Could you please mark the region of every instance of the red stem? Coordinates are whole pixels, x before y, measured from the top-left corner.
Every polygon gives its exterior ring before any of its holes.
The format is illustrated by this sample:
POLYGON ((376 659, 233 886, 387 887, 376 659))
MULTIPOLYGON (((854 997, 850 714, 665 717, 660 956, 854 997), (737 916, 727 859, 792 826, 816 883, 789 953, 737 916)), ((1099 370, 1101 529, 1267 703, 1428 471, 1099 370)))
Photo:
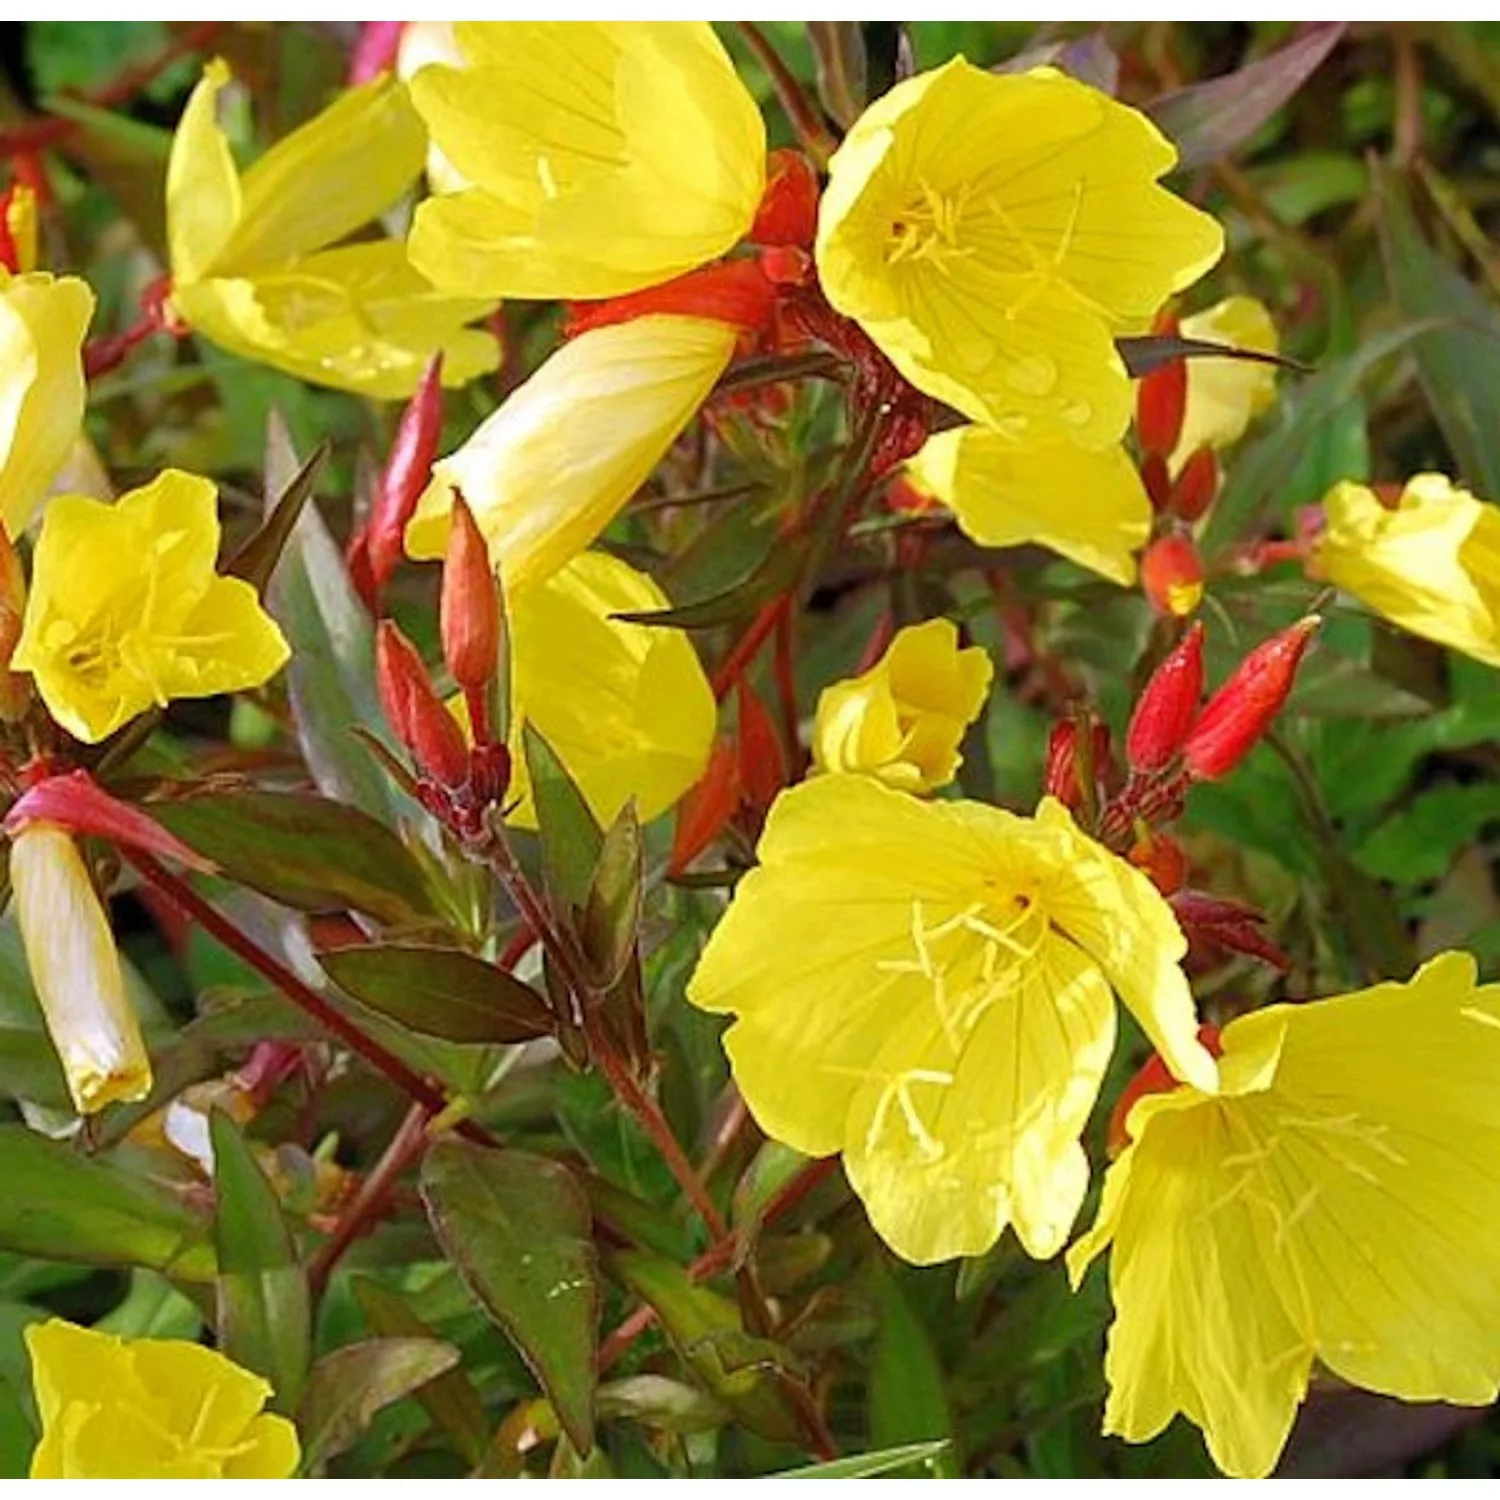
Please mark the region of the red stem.
POLYGON ((777 597, 763 607, 715 673, 711 683, 717 700, 722 701, 736 684, 746 667, 775 629, 779 618, 791 608, 792 596, 788 594, 777 597))
MULTIPOLYGON (((148 854, 121 847, 120 854, 171 904, 276 986, 286 997, 335 1035, 375 1069, 433 1115, 442 1112, 449 1103, 442 1091, 360 1030, 277 958, 265 951, 186 884, 148 854)), ((500 1143, 488 1132, 471 1120, 461 1120, 454 1126, 458 1133, 477 1144, 495 1147, 500 1143)))

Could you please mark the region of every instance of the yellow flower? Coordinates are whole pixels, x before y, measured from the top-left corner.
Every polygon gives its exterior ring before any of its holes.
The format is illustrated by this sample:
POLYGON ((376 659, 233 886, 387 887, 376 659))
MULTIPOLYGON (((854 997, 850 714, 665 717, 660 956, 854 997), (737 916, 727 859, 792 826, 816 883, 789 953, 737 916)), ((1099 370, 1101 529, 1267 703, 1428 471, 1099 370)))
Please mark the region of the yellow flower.
POLYGON ((509 605, 512 660, 512 796, 522 800, 510 820, 522 828, 536 828, 520 734, 521 723, 532 721, 564 763, 599 822, 606 826, 632 797, 643 823, 665 811, 702 777, 711 752, 716 722, 715 700, 689 636, 680 630, 615 621, 614 613, 667 609, 671 602, 651 579, 608 554, 588 551, 543 582, 516 595, 509 605))
POLYGON ((688 986, 688 999, 705 1010, 737 1014, 724 1040, 740 1092, 765 1133, 813 1157, 838 1152, 876 1230, 900 1256, 921 1263, 986 1252, 1011 1222, 1029 1254, 1045 1258, 1060 1249, 1085 1194, 1089 1169, 1078 1139, 1097 1095, 1116 1035, 1112 990, 1129 1006, 1179 1074, 1212 1090, 1216 1065, 1197 1041, 1192 999, 1179 963, 1186 946, 1170 908, 1143 875, 1081 834, 1060 804, 1048 799, 1031 819, 970 801, 920 801, 864 776, 813 777, 776 799, 759 846, 760 866, 741 881, 688 986))
POLYGON ((739 241, 753 221, 765 183, 765 132, 759 111, 707 23, 456 23, 453 29, 464 67, 423 67, 411 80, 411 94, 438 150, 467 186, 419 206, 410 239, 413 263, 440 286, 497 297, 601 299, 654 285, 720 256, 739 241))
POLYGON ((967 425, 933 435, 909 463, 907 473, 917 487, 949 506, 960 529, 979 544, 996 548, 1038 543, 1117 583, 1129 586, 1136 577, 1135 552, 1148 540, 1153 510, 1135 466, 1118 444, 1092 451, 1066 443, 1034 444, 1006 438, 1000 431, 967 425))
POLYGON ((17 920, 36 993, 75 1106, 82 1115, 97 1112, 115 1100, 138 1100, 150 1092, 153 1074, 137 1016, 127 996, 123 975, 109 922, 72 838, 57 826, 33 822, 14 834, 8 859, 17 920))
POLYGON ((1145 1442, 1181 1412, 1203 1429, 1216 1464, 1231 1475, 1264 1476, 1276 1463, 1316 1360, 1346 1382, 1411 1401, 1489 1404, 1500 1386, 1500 1002, 1500 988, 1476 988, 1473 959, 1454 952, 1431 961, 1413 979, 1323 1001, 1267 1008, 1235 1021, 1222 1033, 1221 1094, 1210 1098, 1189 1087, 1142 1098, 1128 1116, 1133 1143, 1109 1170, 1097 1224, 1068 1253, 1075 1283, 1094 1256, 1112 1243, 1110 1275, 1116 1312, 1108 1346, 1105 1431, 1145 1442))
POLYGON ((112 506, 69 494, 49 501, 36 549, 22 635, 11 660, 12 670, 30 672, 53 720, 77 738, 95 744, 152 705, 164 706, 173 698, 210 696, 258 686, 279 671, 290 653, 278 628, 261 607, 253 587, 244 580, 218 577, 214 569, 220 536, 213 482, 178 470, 167 470, 149 485, 129 492, 112 506))
POLYGON ((80 434, 86 395, 80 350, 95 306, 93 294, 81 279, 37 273, 11 276, 0 268, 0 521, 13 539, 26 527, 80 434))
POLYGON ((422 128, 402 85, 386 76, 355 89, 269 150, 241 177, 215 115, 217 96, 231 76, 222 61, 210 64, 188 103, 173 142, 167 181, 168 224, 173 276, 172 307, 193 329, 232 352, 315 382, 389 400, 408 396, 434 352, 443 352, 445 384, 458 385, 496 366, 499 351, 492 335, 462 326, 492 310, 488 299, 440 294, 410 265, 403 242, 386 238, 336 245, 393 205, 419 175, 426 145, 422 128))
POLYGON ((25 1329, 43 1435, 32 1459, 30 1478, 229 1479, 283 1479, 292 1477, 301 1456, 295 1427, 286 1418, 260 1410, 273 1392, 266 1382, 214 1351, 181 1340, 125 1339, 53 1319, 25 1329))
POLYGON ((1049 68, 1001 77, 959 59, 900 83, 862 114, 834 156, 820 210, 816 254, 823 287, 834 308, 858 321, 909 381, 977 421, 1035 441, 1072 440, 1094 448, 1121 438, 1131 414, 1131 384, 1112 341, 1117 334, 1145 331, 1162 302, 1206 271, 1221 254, 1222 234, 1215 221, 1172 196, 1155 181, 1176 162, 1176 151, 1143 115, 1049 68))
POLYGON ((558 350, 476 430, 459 450, 438 462, 406 532, 407 552, 416 559, 440 558, 445 552, 454 488, 462 492, 484 534, 508 593, 517 592, 550 575, 595 539, 637 491, 702 404, 732 357, 737 334, 731 325, 697 318, 649 316, 585 332, 558 350))
MULTIPOLYGON (((1174 477, 1200 447, 1225 448, 1238 442, 1256 416, 1275 401, 1276 368, 1271 365, 1237 359, 1197 358, 1186 361, 1187 391, 1181 435, 1168 465, 1174 477)), ((1278 333, 1266 307, 1253 297, 1232 296, 1180 321, 1180 336, 1262 353, 1275 353, 1278 348, 1278 333)))
POLYGON ((914 792, 932 791, 951 782, 961 762, 959 745, 965 731, 981 711, 994 672, 984 648, 959 649, 957 627, 944 618, 901 629, 875 667, 858 677, 835 683, 819 696, 812 738, 813 761, 820 771, 866 773, 897 789, 914 792))
POLYGON ((1411 632, 1500 668, 1500 517, 1495 508, 1437 474, 1420 474, 1409 481, 1392 508, 1387 508, 1368 487, 1342 481, 1323 500, 1327 526, 1316 546, 1313 563, 1317 572, 1376 612, 1411 632))

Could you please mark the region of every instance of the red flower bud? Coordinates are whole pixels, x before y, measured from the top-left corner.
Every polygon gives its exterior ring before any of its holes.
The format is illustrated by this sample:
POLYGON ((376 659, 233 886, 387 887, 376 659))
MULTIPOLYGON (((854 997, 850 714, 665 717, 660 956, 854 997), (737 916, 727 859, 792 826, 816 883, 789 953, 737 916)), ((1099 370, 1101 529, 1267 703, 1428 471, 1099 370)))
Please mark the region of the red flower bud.
POLYGON ((376 636, 377 680, 383 710, 393 731, 412 755, 419 772, 449 790, 463 785, 469 777, 469 752, 458 724, 438 697, 417 651, 391 620, 381 620, 376 636))
POLYGON ((816 281, 815 265, 811 253, 797 246, 769 246, 760 252, 759 263, 768 281, 776 287, 809 287, 816 281))
POLYGON ((1189 869, 1187 855, 1178 841, 1166 833, 1151 830, 1142 823, 1138 838, 1126 854, 1129 862, 1148 876, 1159 891, 1169 896, 1178 891, 1186 881, 1189 869))
POLYGON ((48 823, 73 834, 99 837, 118 847, 166 857, 190 869, 208 873, 216 868, 139 808, 120 801, 97 784, 83 769, 38 780, 12 805, 0 828, 10 838, 32 823, 48 823))
POLYGON ((668 874, 680 875, 713 841, 733 817, 740 798, 738 759, 735 745, 726 737, 717 741, 704 776, 683 798, 679 805, 668 874))
POLYGON ((451 525, 443 570, 440 605, 440 625, 444 659, 455 681, 470 699, 484 700, 497 670, 502 642, 502 626, 499 591, 484 538, 463 495, 455 489, 451 525))
POLYGON ((1139 468, 1143 486, 1153 509, 1159 513, 1169 509, 1172 496, 1172 483, 1166 458, 1160 454, 1148 453, 1142 457, 1139 468))
MULTIPOLYGON (((1075 718, 1057 722, 1050 734, 1043 778, 1043 793, 1057 798, 1075 814, 1086 805, 1083 770, 1078 753, 1079 723, 1075 718)), ((1088 775, 1091 792, 1106 779, 1110 746, 1108 726, 1101 722, 1092 722, 1089 727, 1088 775)))
POLYGON ((1217 780, 1235 767, 1261 737, 1283 705, 1292 687, 1297 667, 1321 619, 1314 614, 1268 640, 1250 652, 1209 701, 1193 725, 1183 746, 1183 760, 1190 774, 1197 780, 1217 780))
POLYGON ((1212 945, 1255 958, 1284 973, 1292 969, 1291 959, 1265 934, 1266 916, 1249 905, 1215 897, 1199 891, 1180 889, 1169 894, 1170 902, 1184 932, 1194 946, 1212 945))
MULTIPOLYGON (((1112 1110, 1107 1129, 1106 1143, 1108 1155, 1113 1159, 1130 1144, 1131 1138, 1126 1127, 1131 1109, 1140 1098, 1150 1094, 1171 1092, 1180 1086, 1159 1054, 1153 1053, 1126 1085, 1112 1110)), ((1215 1058, 1223 1056, 1219 1028, 1206 1023, 1198 1027, 1198 1040, 1215 1058)))
POLYGON ((654 314, 686 316, 717 320, 747 330, 759 330, 768 326, 775 303, 775 291, 757 259, 742 259, 705 266, 647 289, 596 302, 576 302, 568 304, 565 333, 570 338, 591 330, 654 314))
POLYGON ((1196 622, 1154 671, 1137 701, 1126 736, 1126 757, 1132 771, 1147 774, 1162 770, 1179 752, 1195 716, 1203 688, 1202 625, 1196 622))
POLYGON ((785 752, 781 737, 767 709, 752 687, 741 677, 738 684, 738 760, 739 780, 746 801, 758 818, 764 818, 771 805, 788 780, 785 752))
POLYGON ((376 593, 383 589, 403 556, 405 528, 430 477, 441 433, 442 419, 441 369, 442 353, 434 354, 401 418, 382 478, 368 529, 368 559, 376 593))
MULTIPOLYGON (((1152 371, 1141 379, 1137 387, 1136 420, 1137 437, 1143 452, 1168 458, 1175 449, 1181 435, 1187 400, 1188 371, 1186 359, 1176 358, 1152 371)), ((1157 327, 1158 336, 1175 337, 1178 332, 1177 320, 1169 317, 1157 327)))
POLYGON ((1171 492, 1169 509, 1184 522, 1192 524, 1205 515, 1216 497, 1219 481, 1218 463, 1212 448, 1203 447, 1196 450, 1189 458, 1176 479, 1171 492))
POLYGON ((768 153, 766 189, 747 238, 755 245, 811 247, 816 233, 819 193, 817 177, 810 163, 799 151, 779 148, 768 153))
POLYGON ((394 68, 404 28, 407 23, 402 21, 366 21, 360 23, 360 29, 351 58, 347 85, 352 88, 371 81, 380 74, 394 68))
POLYGON ((1141 560, 1140 570, 1143 592, 1155 610, 1163 614, 1180 618, 1192 613, 1202 598, 1204 574, 1203 564, 1195 542, 1188 535, 1171 533, 1159 537, 1148 546, 1141 560))

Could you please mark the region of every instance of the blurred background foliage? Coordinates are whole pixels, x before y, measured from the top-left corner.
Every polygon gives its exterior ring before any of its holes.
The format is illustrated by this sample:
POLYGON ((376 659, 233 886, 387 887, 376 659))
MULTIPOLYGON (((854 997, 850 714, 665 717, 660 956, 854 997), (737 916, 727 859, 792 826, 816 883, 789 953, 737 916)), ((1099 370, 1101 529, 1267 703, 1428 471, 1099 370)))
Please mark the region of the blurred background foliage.
MULTIPOLYGON (((1183 311, 1244 291, 1272 309, 1287 354, 1306 365, 1235 453, 1206 537, 1209 550, 1294 532, 1298 514, 1342 477, 1394 482, 1431 467, 1500 497, 1500 23, 1353 24, 1269 117, 1243 130, 1235 100, 1175 93, 1270 58, 1301 35, 1291 23, 918 23, 847 30, 768 22, 763 33, 835 117, 841 103, 828 48, 856 47, 872 94, 914 62, 1051 60, 1144 106, 1204 147, 1172 184, 1226 223, 1230 253, 1183 311)), ((1409 969, 1416 958, 1462 945, 1500 976, 1495 840, 1500 828, 1500 698, 1491 672, 1346 610, 1337 610, 1276 738, 1227 782, 1195 791, 1182 829, 1204 884, 1264 907, 1296 965, 1283 993, 1317 995, 1409 969)), ((1103 1278, 1070 1296, 1060 1266, 1030 1267, 1010 1240, 983 1261, 917 1271, 884 1254, 840 1183, 826 1181, 759 1243, 765 1289, 795 1311, 778 1354, 819 1368, 834 1432, 850 1452, 945 1438, 936 1471, 1040 1476, 1210 1473, 1197 1433, 1181 1424, 1139 1450, 1100 1438, 1103 1278)), ((615 1328, 638 1291, 669 1326, 637 1340, 600 1392, 603 1449, 586 1463, 558 1441, 553 1472, 762 1472, 803 1462, 757 1362, 767 1357, 720 1306, 691 1302, 670 1279, 698 1246, 663 1166, 596 1077, 508 1065, 490 1049, 426 1042, 421 1065, 462 1087, 485 1083, 484 1120, 515 1142, 579 1167, 597 1217, 630 1226, 641 1264, 614 1269, 602 1327, 615 1328)), ((876 527, 841 551, 815 597, 798 664, 801 702, 853 667, 883 605, 903 620, 945 610, 964 621, 1001 667, 987 716, 966 745, 965 791, 1020 808, 1034 803, 1049 725, 1071 695, 1090 696, 1119 729, 1153 625, 1145 602, 1039 552, 984 559, 952 532, 932 540, 917 571, 899 568, 892 536, 876 527)), ((43 116, 73 122, 49 154, 43 264, 84 274, 101 298, 96 333, 128 327, 142 289, 162 272, 162 183, 172 127, 199 66, 194 55, 150 67, 191 28, 150 23, 0 25, 0 137, 43 116), (139 66, 148 81, 111 94, 139 66)), ((333 1474, 514 1472, 557 1428, 520 1356, 479 1309, 415 1212, 400 1214, 349 1251, 320 1306, 315 1345, 322 1352, 377 1334, 435 1334, 461 1350, 463 1368, 389 1403, 328 1462, 333 1474)), ((397 412, 237 361, 201 343, 152 340, 93 389, 88 432, 120 487, 168 462, 220 477, 231 531, 247 532, 259 513, 271 413, 285 424, 281 461, 330 441, 318 505, 340 542, 365 499, 397 412)), ((213 1302, 209 1283, 162 1275, 152 1247, 120 1242, 101 1198, 89 1266, 19 1249, 0 1253, 0 1475, 23 1473, 34 1434, 20 1328, 49 1311, 133 1334, 196 1337, 213 1302)), ((739 503, 671 509, 672 467, 612 539, 650 561, 679 601, 707 597, 761 564, 786 496, 808 483, 833 413, 810 398, 775 443, 728 428, 729 482, 752 487, 739 503)), ((200 933, 177 932, 127 897, 116 905, 143 1004, 180 1084, 211 1076, 259 1036, 308 1034, 253 973, 200 933)), ((1500 1419, 1328 1390, 1309 1405, 1285 1462, 1289 1472, 1484 1475, 1500 1471, 1500 1419)), ((664 1103, 681 1139, 709 1142, 726 1078, 714 1020, 684 1007, 680 995, 717 898, 659 884, 646 907, 644 980, 664 1103)), ((315 112, 344 77, 353 29, 332 24, 195 23, 199 44, 230 59, 239 78, 230 131, 247 156, 315 112)), ((288 1216, 308 1225, 321 1165, 367 1168, 399 1121, 402 1103, 372 1077, 353 1069, 255 1119, 252 1136, 277 1146, 288 1216)), ((146 763, 200 771, 252 768, 295 785, 304 756, 282 700, 177 708, 146 763)), ((12 925, 0 926, 0 1092, 36 1114, 62 1103, 12 925)), ((1210 678, 1313 601, 1316 589, 1293 567, 1252 580, 1224 573, 1209 582, 1210 678)), ((320 691, 349 691, 331 646, 355 606, 318 568, 334 554, 322 533, 291 559, 306 589, 291 630, 320 691)), ((448 397, 444 448, 455 446, 551 346, 556 310, 504 309, 505 360, 497 376, 448 397)), ((788 1164, 741 1136, 711 1156, 711 1185, 743 1224, 785 1178, 788 1164)), ((1270 991, 1267 973, 1221 959, 1200 966, 1199 994, 1228 1012, 1270 991)), ((403 626, 431 644, 435 577, 409 569, 396 600, 403 626)), ((738 31, 722 33, 771 120, 773 144, 791 143, 768 77, 738 31)), ((226 898, 241 921, 277 948, 291 939, 281 910, 241 890, 226 898)), ((6 1183, 14 1204, 46 1200, 52 1158, 6 1183)), ((391 822, 394 794, 364 770, 360 805, 391 822)), ((107 1143, 125 1138, 128 1110, 104 1118, 107 1143)), ((1140 1039, 1115 1060, 1121 1078, 1142 1056, 1140 1039)), ((671 830, 656 827, 647 857, 659 863, 671 830)))

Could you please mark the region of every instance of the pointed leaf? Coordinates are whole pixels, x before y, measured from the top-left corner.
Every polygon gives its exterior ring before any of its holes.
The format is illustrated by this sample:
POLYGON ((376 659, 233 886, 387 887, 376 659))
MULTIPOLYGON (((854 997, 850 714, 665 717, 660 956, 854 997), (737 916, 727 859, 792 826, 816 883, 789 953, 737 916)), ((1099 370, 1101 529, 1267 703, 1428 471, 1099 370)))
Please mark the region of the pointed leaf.
POLYGON ((641 911, 643 871, 640 827, 633 800, 623 807, 605 835, 583 908, 580 935, 584 956, 591 968, 591 978, 602 989, 613 987, 636 950, 641 911))
POLYGON ((527 984, 489 962, 459 950, 421 945, 369 944, 321 952, 318 960, 332 979, 358 1001, 420 1033, 457 1043, 512 1044, 552 1033, 555 1023, 546 1001, 527 984))
POLYGON ((1198 167, 1223 158, 1246 141, 1293 97, 1334 48, 1348 25, 1344 22, 1310 23, 1296 40, 1267 57, 1227 75, 1167 93, 1148 106, 1146 112, 1179 149, 1179 170, 1198 167))
MULTIPOLYGON (((887 1449, 916 1439, 952 1440, 953 1419, 945 1387, 944 1372, 928 1332, 902 1292, 900 1285, 890 1273, 876 1272, 874 1286, 879 1312, 877 1341, 868 1377, 869 1439, 887 1449)), ((941 1461, 940 1477, 959 1478, 956 1467, 946 1455, 941 1461)))
POLYGON ((312 494, 319 474, 330 450, 326 440, 308 458, 271 504, 269 512, 261 526, 232 557, 224 569, 226 573, 249 581, 264 599, 270 581, 308 500, 312 494))
POLYGON ((792 586, 801 574, 809 552, 806 536, 795 535, 779 539, 761 563, 729 588, 706 599, 660 611, 622 612, 610 617, 625 622, 690 630, 713 629, 742 619, 792 586))
POLYGON ((874 1477, 915 1464, 931 1465, 948 1451, 950 1444, 943 1440, 917 1443, 846 1457, 779 1473, 776 1477, 783 1479, 857 1479, 874 1477))
POLYGON ((1127 336, 1116 340, 1116 346, 1131 378, 1140 378, 1173 361, 1200 358, 1232 359, 1246 362, 1266 364, 1307 374, 1308 367, 1297 361, 1276 353, 1238 348, 1209 341, 1170 335, 1127 336))
POLYGON ((522 725, 523 746, 542 848, 543 869, 547 887, 559 915, 568 914, 585 903, 603 844, 603 833, 573 779, 544 736, 528 721, 522 725))
MULTIPOLYGON (((436 1425, 448 1436, 461 1456, 474 1468, 482 1462, 489 1444, 490 1424, 473 1383, 461 1364, 457 1364, 419 1388, 415 1395, 436 1425)), ((412 1310, 406 1300, 369 1276, 358 1276, 352 1280, 353 1293, 374 1333, 383 1338, 435 1338, 433 1330, 412 1310)))
POLYGON ((187 1206, 180 1195, 109 1163, 85 1158, 68 1146, 39 1136, 22 1125, 0 1125, 0 1179, 7 1189, 0 1197, 0 1249, 60 1261, 112 1267, 137 1264, 192 1281, 209 1281, 214 1275, 214 1254, 207 1219, 187 1206))
POLYGON ((428 1338, 376 1338, 340 1348, 321 1358, 313 1368, 298 1412, 297 1423, 302 1439, 304 1468, 315 1473, 325 1462, 354 1443, 380 1409, 420 1389, 456 1365, 460 1354, 450 1343, 428 1338))
POLYGON ((271 1381, 278 1410, 294 1412, 306 1381, 311 1357, 311 1307, 307 1279, 285 1222, 278 1197, 259 1166, 241 1130, 228 1115, 215 1108, 208 1123, 213 1151, 216 1206, 214 1233, 218 1262, 218 1346, 231 1360, 271 1381))
POLYGON ((581 1187, 560 1163, 519 1151, 493 1151, 453 1139, 435 1143, 423 1163, 421 1190, 436 1236, 472 1293, 516 1345, 552 1403, 575 1448, 586 1454, 594 1444, 595 1352, 600 1296, 589 1206, 581 1187))
MULTIPOLYGON (((350 732, 357 725, 390 743, 376 688, 373 626, 367 611, 353 590, 343 556, 313 503, 305 504, 289 538, 269 588, 268 605, 293 650, 286 671, 289 701, 303 753, 316 785, 327 796, 359 808, 390 827, 417 814, 350 732)), ((269 494, 281 496, 291 486, 300 466, 284 429, 274 412, 267 446, 266 481, 269 494)))
POLYGON ((159 823, 217 866, 226 877, 290 907, 308 912, 358 910, 389 926, 430 924, 435 908, 422 870, 396 834, 356 808, 309 794, 236 790, 150 803, 149 811, 159 823))

